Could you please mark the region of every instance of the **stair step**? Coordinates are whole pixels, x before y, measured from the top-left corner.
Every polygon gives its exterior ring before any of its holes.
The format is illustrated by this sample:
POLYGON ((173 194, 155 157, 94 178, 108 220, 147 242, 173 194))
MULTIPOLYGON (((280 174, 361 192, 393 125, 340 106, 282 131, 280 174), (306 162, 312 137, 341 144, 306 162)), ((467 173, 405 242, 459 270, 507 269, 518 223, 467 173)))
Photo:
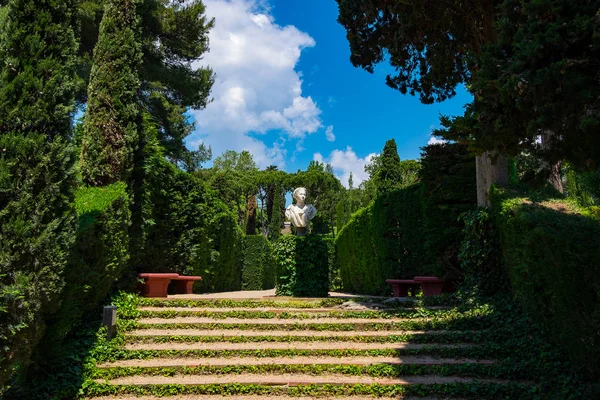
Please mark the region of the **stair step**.
MULTIPOLYGON (((138 336, 142 337, 161 336, 190 336, 231 337, 262 337, 266 336, 275 337, 306 337, 306 336, 322 338, 339 337, 386 337, 390 336, 390 332, 386 331, 365 331, 358 334, 354 331, 317 331, 308 333, 304 331, 283 331, 246 330, 239 332, 232 330, 222 330, 216 329, 212 330, 194 329, 175 329, 144 329, 127 332, 125 336, 138 336)), ((474 331, 446 331, 442 330, 436 331, 422 331, 397 331, 396 334, 409 335, 440 335, 452 332, 464 334, 474 333, 474 331)))
MULTIPOLYGON (((164 400, 166 397, 174 400, 223 400, 224 398, 232 400, 265 400, 265 395, 227 395, 226 397, 219 395, 176 395, 171 397, 141 396, 119 396, 117 400, 164 400)), ((357 396, 327 396, 318 398, 322 400, 385 400, 443 400, 447 397, 429 397, 399 396, 389 397, 357 396)), ((314 397, 310 397, 284 396, 286 395, 277 396, 269 395, 269 398, 274 398, 280 400, 314 400, 314 397)), ((89 398, 89 400, 116 400, 118 397, 107 396, 89 398)), ((461 400, 461 399, 453 397, 452 400, 461 400)))
MULTIPOLYGON (((420 349, 429 345, 406 343, 367 343, 345 342, 261 342, 239 343, 217 342, 215 343, 131 343, 124 346, 126 350, 219 350, 233 351, 252 350, 277 350, 286 349, 309 350, 366 350, 389 349, 420 349)), ((456 348, 460 346, 453 346, 445 345, 444 348, 456 348)))
POLYGON ((293 319, 291 323, 289 319, 265 318, 223 318, 195 317, 192 316, 188 317, 184 317, 162 318, 158 317, 152 318, 142 318, 138 320, 139 324, 149 325, 156 324, 204 324, 208 323, 231 324, 267 324, 271 325, 276 324, 283 325, 292 323, 296 325, 326 323, 337 323, 352 324, 365 323, 376 324, 409 322, 424 322, 433 320, 429 317, 407 318, 399 318, 395 317, 389 318, 343 318, 345 319, 327 317, 306 319, 293 319))
POLYGON ((458 383, 504 383, 508 381, 496 379, 487 379, 450 376, 427 375, 409 376, 398 378, 384 378, 364 376, 350 376, 339 374, 324 374, 320 375, 300 374, 251 374, 246 373, 230 375, 187 375, 165 376, 133 376, 106 380, 100 379, 94 380, 98 383, 107 383, 111 385, 193 385, 246 384, 270 386, 328 385, 432 385, 458 383))
POLYGON ((378 364, 399 365, 407 364, 420 365, 441 365, 474 364, 491 365, 496 362, 493 360, 483 360, 463 358, 458 359, 454 358, 439 358, 423 356, 379 357, 349 357, 345 358, 333 357, 327 357, 303 356, 298 357, 257 358, 253 357, 221 359, 209 358, 189 358, 132 360, 123 360, 99 364, 98 368, 133 367, 186 367, 211 366, 256 365, 374 365, 378 364))

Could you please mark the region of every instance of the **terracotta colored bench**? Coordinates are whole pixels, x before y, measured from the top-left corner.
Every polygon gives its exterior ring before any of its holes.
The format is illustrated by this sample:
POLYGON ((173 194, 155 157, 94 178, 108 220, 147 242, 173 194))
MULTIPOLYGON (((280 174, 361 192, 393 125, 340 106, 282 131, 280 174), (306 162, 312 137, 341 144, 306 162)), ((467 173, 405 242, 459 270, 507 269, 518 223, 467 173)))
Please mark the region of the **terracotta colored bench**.
POLYGON ((137 277, 144 279, 144 283, 142 286, 142 293, 144 297, 167 297, 169 284, 173 279, 175 282, 175 289, 177 294, 191 294, 194 282, 203 279, 199 276, 184 276, 174 273, 140 273, 137 277))
POLYGON ((433 296, 442 294, 442 289, 444 285, 444 281, 439 278, 430 276, 415 276, 414 280, 421 284, 422 291, 424 296, 433 296))
POLYGON ((175 273, 140 273, 137 277, 144 279, 144 283, 142 291, 144 297, 167 297, 167 292, 168 286, 171 280, 179 277, 179 275, 175 273))
POLYGON ((394 297, 408 297, 408 288, 418 286, 420 283, 415 280, 388 279, 386 281, 392 288, 394 297))
POLYGON ((177 294, 193 294, 193 285, 195 281, 200 281, 202 278, 199 276, 181 276, 181 275, 173 279, 177 282, 175 282, 175 289, 177 294))

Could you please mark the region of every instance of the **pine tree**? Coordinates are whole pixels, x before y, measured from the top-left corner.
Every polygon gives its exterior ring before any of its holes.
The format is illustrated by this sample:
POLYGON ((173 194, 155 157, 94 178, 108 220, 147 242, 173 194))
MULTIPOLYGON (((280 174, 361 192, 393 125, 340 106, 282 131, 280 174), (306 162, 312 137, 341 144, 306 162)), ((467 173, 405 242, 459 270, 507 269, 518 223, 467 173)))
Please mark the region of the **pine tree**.
POLYGON ((56 310, 59 305, 59 295, 64 284, 63 273, 74 238, 76 220, 73 205, 73 151, 70 141, 75 91, 77 87, 76 70, 77 44, 73 30, 74 0, 10 0, 5 7, 0 40, 0 384, 1 388, 21 368, 27 366, 32 352, 44 331, 44 318, 56 310))
POLYGON ((138 31, 139 25, 136 9, 137 0, 111 0, 107 4, 100 28, 99 38, 94 51, 94 60, 88 90, 88 106, 85 117, 81 154, 81 171, 84 182, 97 186, 107 185, 120 180, 129 180, 133 167, 133 158, 140 133, 138 128, 141 126, 140 113, 137 97, 140 86, 138 71, 140 67, 142 54, 138 31))

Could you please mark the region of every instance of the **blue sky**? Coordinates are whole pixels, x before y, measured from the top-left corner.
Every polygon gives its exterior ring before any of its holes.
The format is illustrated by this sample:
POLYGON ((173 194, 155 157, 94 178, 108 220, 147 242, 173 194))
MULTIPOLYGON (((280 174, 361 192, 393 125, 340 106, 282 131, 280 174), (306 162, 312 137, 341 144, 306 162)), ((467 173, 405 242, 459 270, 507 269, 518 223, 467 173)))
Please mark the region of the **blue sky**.
POLYGON ((352 171, 356 183, 365 178, 364 166, 372 155, 381 151, 386 140, 395 138, 401 159, 418 159, 421 147, 428 143, 432 127, 437 126, 440 114, 461 114, 463 105, 470 100, 470 95, 461 89, 455 98, 443 103, 423 106, 417 98, 394 91, 385 85, 385 76, 390 67, 381 64, 373 75, 352 66, 349 60, 350 53, 344 30, 337 22, 337 3, 333 0, 205 0, 208 15, 215 18, 215 27, 210 35, 211 52, 200 63, 212 67, 218 76, 212 94, 214 101, 205 110, 192 112, 198 127, 188 140, 188 146, 192 148, 203 142, 212 145, 214 157, 226 149, 251 151, 261 168, 273 163, 288 171, 304 169, 312 159, 331 163, 342 183, 346 184, 348 175, 352 171))

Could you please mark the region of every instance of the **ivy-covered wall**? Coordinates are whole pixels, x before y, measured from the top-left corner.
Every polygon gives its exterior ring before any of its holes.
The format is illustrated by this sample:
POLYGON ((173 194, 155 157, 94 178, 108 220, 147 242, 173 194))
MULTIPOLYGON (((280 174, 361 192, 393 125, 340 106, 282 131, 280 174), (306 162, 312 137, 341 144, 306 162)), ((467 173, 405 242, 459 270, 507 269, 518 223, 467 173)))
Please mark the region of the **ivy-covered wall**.
POLYGON ((329 289, 329 248, 325 240, 317 235, 310 235, 303 237, 288 235, 280 238, 274 245, 277 270, 276 294, 284 296, 311 297, 327 297, 329 289))
POLYGON ((244 246, 244 256, 242 276, 242 290, 263 290, 275 288, 275 260, 271 243, 262 235, 249 235, 245 237, 244 246))
POLYGON ((336 240, 337 261, 340 267, 340 275, 343 288, 356 293, 378 295, 387 294, 391 289, 384 281, 390 278, 407 278, 430 273, 432 266, 424 247, 422 207, 422 185, 415 185, 407 188, 396 190, 382 195, 367 207, 353 214, 349 223, 341 230, 336 240))
POLYGON ((565 350, 574 363, 596 380, 600 378, 600 284, 600 221, 587 210, 579 208, 560 199, 533 200, 519 193, 505 189, 492 189, 494 217, 500 236, 502 250, 511 285, 517 296, 530 316, 542 325, 558 346, 565 350))

